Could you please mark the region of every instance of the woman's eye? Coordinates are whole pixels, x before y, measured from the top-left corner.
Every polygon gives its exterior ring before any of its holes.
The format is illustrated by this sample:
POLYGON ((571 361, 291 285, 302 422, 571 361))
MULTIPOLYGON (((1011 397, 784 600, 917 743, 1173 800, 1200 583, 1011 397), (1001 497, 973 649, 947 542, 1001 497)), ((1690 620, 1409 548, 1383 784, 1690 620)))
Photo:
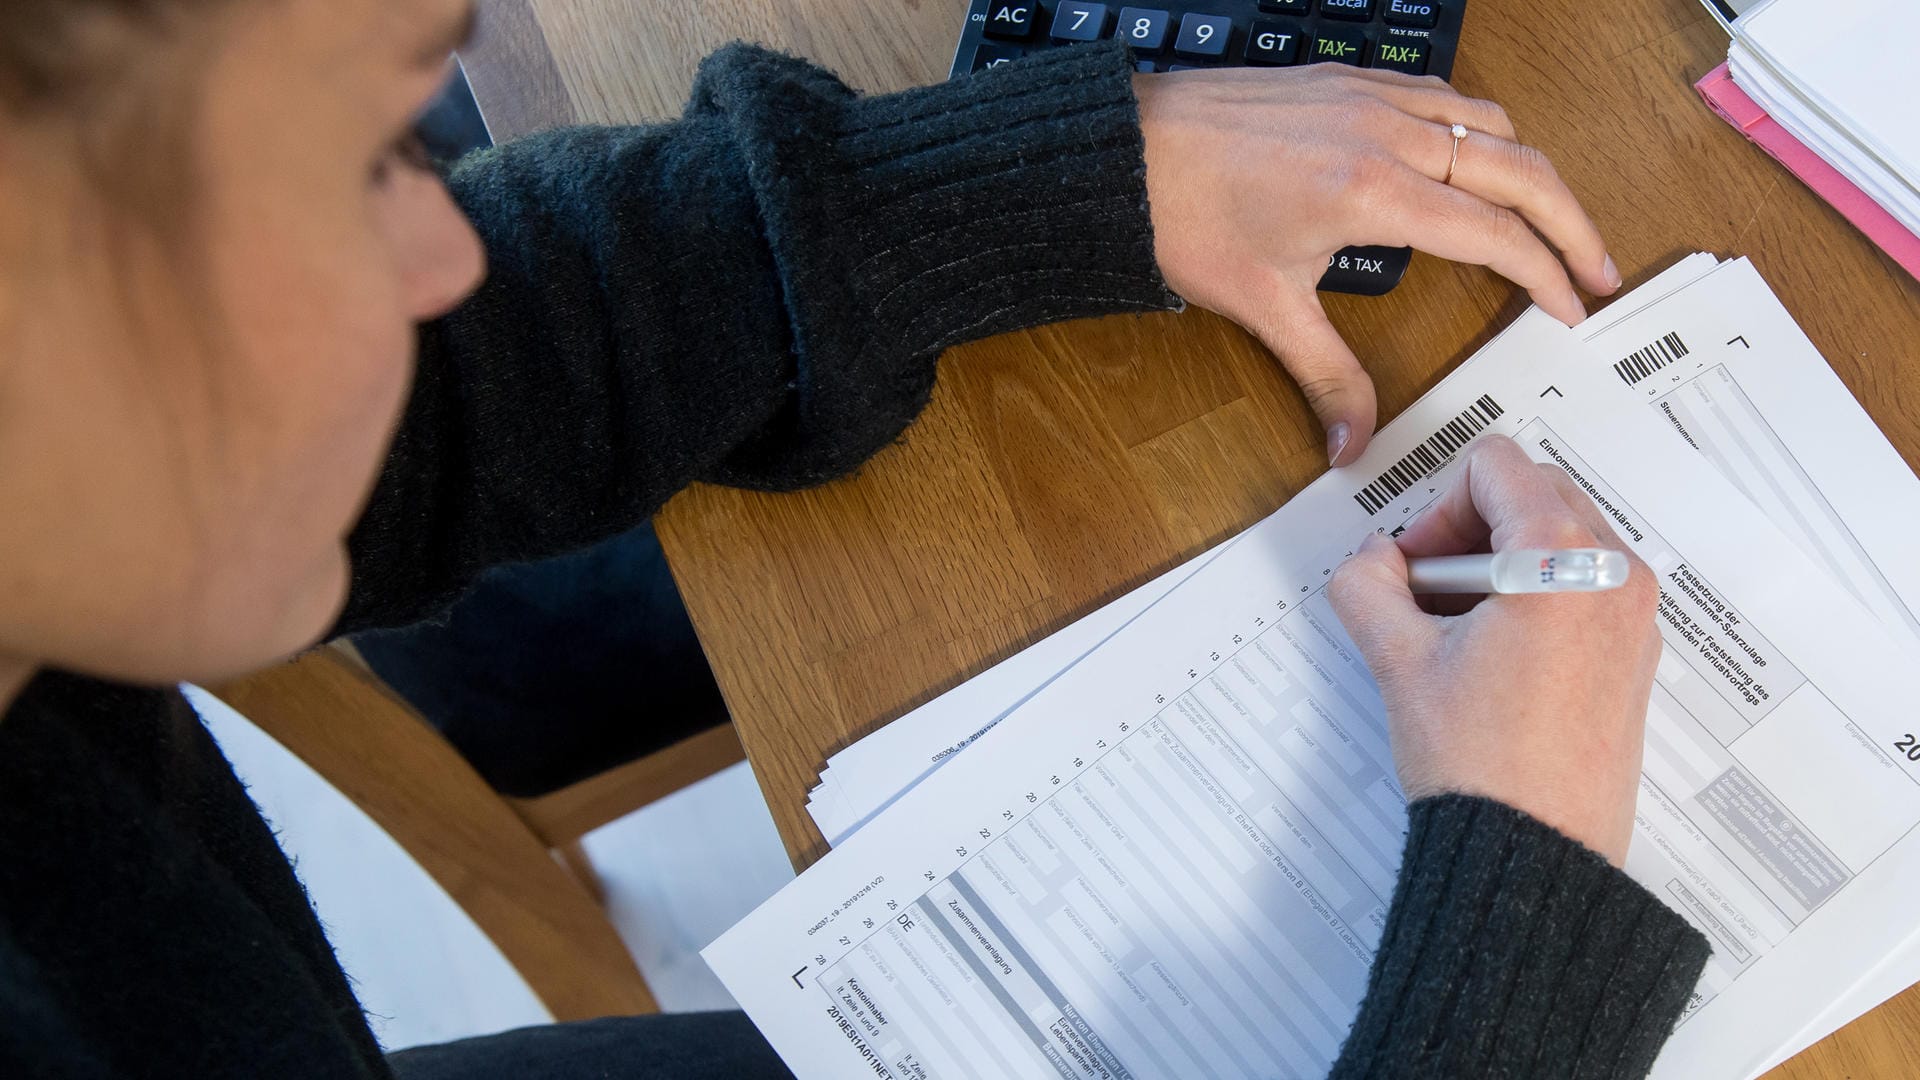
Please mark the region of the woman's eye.
POLYGON ((373 179, 376 184, 383 184, 390 181, 398 169, 419 172, 434 172, 439 164, 426 136, 419 126, 411 127, 391 144, 383 153, 374 166, 373 179))

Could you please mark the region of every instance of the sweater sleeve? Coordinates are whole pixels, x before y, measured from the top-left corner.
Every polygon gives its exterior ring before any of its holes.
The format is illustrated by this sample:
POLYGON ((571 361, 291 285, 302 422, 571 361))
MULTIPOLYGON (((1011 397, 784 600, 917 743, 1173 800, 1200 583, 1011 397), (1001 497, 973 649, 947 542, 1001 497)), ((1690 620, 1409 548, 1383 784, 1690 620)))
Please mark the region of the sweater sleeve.
POLYGON ((481 290, 455 313, 422 329, 417 383, 383 475, 350 544, 356 579, 340 632, 409 622, 436 611, 488 566, 558 554, 630 529, 691 481, 780 490, 818 484, 849 472, 900 435, 929 398, 938 354, 964 341, 1066 318, 1177 307, 1154 262, 1133 71, 1124 48, 1112 43, 1054 51, 961 80, 885 96, 859 96, 819 68, 757 47, 728 46, 703 63, 683 119, 654 127, 563 129, 472 156, 454 170, 449 186, 484 238, 491 270, 481 290))
POLYGON ((1631 878, 1596 853, 1517 810, 1483 798, 1451 795, 1415 802, 1398 886, 1363 1005, 1331 1074, 1332 1080, 1440 1078, 1615 1080, 1645 1076, 1668 1038, 1710 954, 1706 938, 1631 878))

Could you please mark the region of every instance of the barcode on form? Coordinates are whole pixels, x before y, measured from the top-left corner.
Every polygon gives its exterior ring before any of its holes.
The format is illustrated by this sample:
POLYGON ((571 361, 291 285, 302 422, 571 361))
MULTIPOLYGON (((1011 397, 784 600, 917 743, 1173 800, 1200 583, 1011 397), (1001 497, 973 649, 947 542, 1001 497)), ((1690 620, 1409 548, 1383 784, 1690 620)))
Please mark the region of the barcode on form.
POLYGON ((1504 409, 1490 396, 1482 396, 1471 406, 1358 492, 1354 498, 1372 516, 1385 508, 1392 499, 1443 466, 1462 448, 1504 413, 1504 409))
POLYGON ((1668 333, 1653 343, 1634 352, 1614 365, 1614 369, 1629 387, 1676 361, 1690 354, 1689 350, 1678 333, 1668 333))

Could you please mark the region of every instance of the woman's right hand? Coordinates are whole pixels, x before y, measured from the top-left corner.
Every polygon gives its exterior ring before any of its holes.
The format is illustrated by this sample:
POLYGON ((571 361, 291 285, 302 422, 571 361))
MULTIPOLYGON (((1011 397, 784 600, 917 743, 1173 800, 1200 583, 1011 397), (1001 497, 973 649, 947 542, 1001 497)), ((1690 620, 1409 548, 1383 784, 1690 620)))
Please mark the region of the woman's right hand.
POLYGON ((1544 154, 1519 142, 1503 109, 1491 102, 1464 97, 1440 80, 1333 64, 1281 69, 1240 68, 1136 76, 1156 258, 1169 287, 1187 300, 1232 318, 1260 338, 1299 384, 1327 432, 1330 461, 1346 465, 1365 449, 1377 420, 1372 380, 1324 314, 1315 290, 1331 255, 1349 245, 1410 246, 1455 261, 1485 265, 1525 288, 1540 307, 1570 325, 1585 316, 1574 282, 1595 295, 1611 295, 1621 280, 1599 232, 1544 154), (1449 182, 1455 146, 1449 127, 1457 123, 1470 129, 1449 182))
POLYGON ((1489 438, 1470 447, 1444 494, 1395 541, 1375 536, 1335 574, 1328 597, 1373 671, 1385 701, 1397 771, 1408 800, 1452 792, 1487 796, 1525 812, 1622 865, 1631 839, 1651 684, 1661 645, 1655 621, 1658 588, 1651 569, 1634 556, 1628 584, 1608 592, 1488 596, 1461 616, 1437 616, 1421 608, 1408 588, 1406 558, 1524 548, 1622 547, 1598 508, 1558 468, 1534 463, 1508 438, 1489 438))

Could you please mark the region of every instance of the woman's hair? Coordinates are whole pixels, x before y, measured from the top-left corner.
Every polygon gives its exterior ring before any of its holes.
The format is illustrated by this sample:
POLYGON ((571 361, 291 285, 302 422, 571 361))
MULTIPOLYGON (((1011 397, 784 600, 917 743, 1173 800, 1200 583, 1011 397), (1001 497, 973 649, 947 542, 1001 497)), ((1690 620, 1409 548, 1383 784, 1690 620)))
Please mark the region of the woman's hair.
POLYGON ((212 6, 220 0, 0 0, 0 107, 17 114, 72 100, 106 88, 115 74, 128 68, 127 49, 138 49, 144 42, 156 47, 176 29, 181 17, 212 6))
MULTIPOLYGON (((204 252, 191 239, 200 204, 193 161, 192 125, 199 74, 195 50, 214 47, 207 17, 233 0, 0 0, 0 119, 47 120, 71 133, 76 166, 108 212, 93 219, 109 251, 123 252, 139 237, 155 242, 179 281, 205 281, 204 252)), ((138 311, 121 259, 113 261, 118 301, 126 311, 138 311)))

